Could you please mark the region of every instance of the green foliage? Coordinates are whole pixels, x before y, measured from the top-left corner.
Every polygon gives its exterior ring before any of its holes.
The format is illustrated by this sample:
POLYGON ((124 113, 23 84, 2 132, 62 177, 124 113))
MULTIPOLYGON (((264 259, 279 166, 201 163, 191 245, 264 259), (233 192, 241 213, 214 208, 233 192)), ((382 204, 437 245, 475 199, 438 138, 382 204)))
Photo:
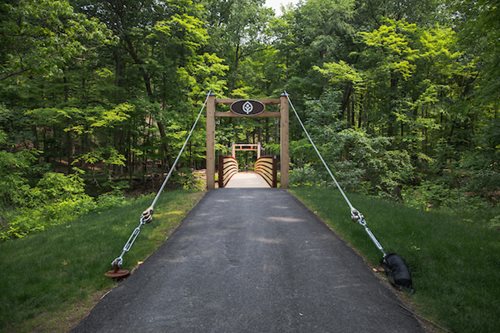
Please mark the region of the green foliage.
POLYGON ((131 117, 130 113, 134 111, 134 106, 128 103, 123 103, 117 105, 110 110, 102 110, 98 116, 98 117, 94 122, 89 125, 92 127, 104 127, 113 128, 117 124, 122 123, 131 117))
POLYGON ((36 156, 35 152, 27 150, 13 153, 5 151, 0 151, 0 207, 2 208, 11 207, 19 205, 23 205, 25 198, 29 191, 29 184, 26 176, 36 156))
MULTIPOLYGON (((407 150, 394 149, 391 138, 372 135, 360 129, 346 128, 342 121, 338 120, 339 113, 334 111, 337 105, 338 95, 333 91, 326 91, 319 101, 311 101, 306 104, 305 122, 318 148, 343 188, 356 191, 391 197, 397 200, 401 200, 401 188, 410 182, 413 176, 414 168, 407 150)), ((290 149, 291 155, 297 169, 297 180, 305 177, 304 173, 310 175, 314 174, 309 169, 317 170, 315 185, 326 181, 331 182, 330 178, 307 139, 302 139, 291 142, 290 149)))
POLYGON ((181 188, 185 190, 192 190, 203 191, 205 186, 204 180, 196 176, 192 169, 184 167, 177 169, 170 183, 170 186, 181 188))
POLYGON ((313 186, 318 185, 322 183, 322 175, 317 172, 311 165, 310 162, 299 167, 292 167, 289 177, 290 183, 292 187, 309 186, 313 186))
POLYGON ((465 203, 465 197, 462 191, 455 189, 451 189, 444 184, 440 184, 435 181, 425 181, 415 188, 410 188, 405 191, 404 194, 405 203, 412 207, 418 208, 427 211, 437 207, 457 207, 465 203))
MULTIPOLYGON (((478 206, 477 200, 493 204, 498 201, 498 83, 495 66, 497 62, 498 7, 488 0, 471 3, 459 0, 357 1, 350 0, 304 1, 288 8, 281 17, 275 17, 263 0, 226 1, 214 0, 123 1, 111 6, 107 0, 9 1, 0 6, 0 139, 2 151, 0 157, 0 194, 3 211, 33 199, 32 190, 47 171, 72 172, 77 167, 87 174, 88 192, 98 194, 112 190, 115 182, 126 181, 131 189, 169 170, 209 89, 219 97, 249 98, 276 97, 286 88, 326 160, 345 188, 402 200, 401 192, 415 191, 419 206, 455 205, 462 201, 478 206)), ((221 119, 217 120, 217 152, 226 154, 232 142, 261 142, 269 154, 279 155, 279 125, 276 119, 221 119)), ((330 181, 292 116, 290 136, 293 181, 321 184, 330 181)), ((173 179, 173 186, 190 187, 197 183, 191 172, 205 167, 205 132, 202 125, 195 132, 177 167, 184 171, 173 179)), ((248 154, 241 158, 242 165, 251 164, 255 156, 248 154)), ((279 111, 277 106, 267 105, 268 111, 279 111)), ((218 105, 218 111, 228 110, 226 106, 218 105)))
POLYGON ((110 192, 112 193, 105 193, 96 198, 96 201, 97 211, 102 211, 113 208, 118 208, 124 206, 127 202, 125 197, 120 193, 116 193, 110 192))
POLYGON ((10 212, 7 218, 9 220, 7 226, 0 231, 0 239, 21 238, 32 232, 42 231, 51 226, 69 222, 95 208, 95 203, 93 199, 84 193, 84 184, 82 179, 76 174, 66 176, 60 173, 54 173, 50 172, 45 174, 35 187, 28 190, 26 188, 27 193, 24 197, 25 201, 17 210, 10 212))
POLYGON ((78 163, 81 162, 90 165, 93 169, 96 165, 101 164, 109 167, 114 165, 119 166, 124 166, 125 157, 121 154, 114 148, 103 148, 101 149, 97 149, 85 154, 84 154, 75 160, 74 163, 78 163))
POLYGON ((399 199, 399 192, 398 188, 402 187, 410 179, 413 169, 411 165, 409 156, 406 151, 395 150, 391 150, 389 138, 380 137, 372 137, 363 132, 350 129, 346 129, 335 135, 335 139, 324 145, 325 152, 325 156, 330 157, 334 166, 339 170, 339 179, 344 181, 346 188, 353 190, 362 190, 361 184, 365 183, 366 188, 370 193, 387 195, 392 196, 396 199, 399 199), (335 160, 333 156, 337 156, 335 160))
POLYGON ((333 62, 323 64, 323 68, 317 66, 313 66, 313 69, 319 72, 325 76, 329 77, 331 83, 336 84, 336 83, 347 82, 354 84, 361 83, 363 79, 360 73, 351 66, 342 60, 337 63, 333 62))
POLYGON ((3 54, 0 65, 1 79, 19 75, 33 74, 56 75, 70 61, 77 57, 84 56, 91 48, 103 43, 112 43, 109 33, 103 24, 94 18, 90 19, 81 14, 75 13, 67 0, 23 0, 3 5, 6 21, 2 20, 1 35, 7 39, 2 45, 3 54))
POLYGON ((463 49, 467 51, 467 56, 473 58, 477 61, 478 77, 478 84, 474 86, 475 90, 474 99, 476 103, 484 107, 492 107, 498 110, 500 97, 500 83, 498 79, 500 75, 499 61, 500 47, 498 41, 500 37, 500 24, 498 18, 500 15, 500 9, 497 2, 493 0, 480 0, 473 2, 462 0, 450 0, 450 7, 457 12, 453 17, 453 23, 458 31, 459 41, 463 49))

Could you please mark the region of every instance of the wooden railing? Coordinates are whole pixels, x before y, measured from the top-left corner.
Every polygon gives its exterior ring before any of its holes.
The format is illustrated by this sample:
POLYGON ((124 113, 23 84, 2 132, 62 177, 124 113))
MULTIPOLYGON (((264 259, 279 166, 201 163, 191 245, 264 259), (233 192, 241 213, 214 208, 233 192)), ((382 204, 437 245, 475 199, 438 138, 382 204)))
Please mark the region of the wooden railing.
POLYGON ((230 156, 219 156, 218 179, 219 188, 225 187, 229 181, 238 171, 238 163, 236 159, 230 156))
POLYGON ((275 188, 277 187, 277 160, 275 156, 263 156, 258 158, 255 164, 254 171, 260 175, 269 185, 270 187, 275 188))

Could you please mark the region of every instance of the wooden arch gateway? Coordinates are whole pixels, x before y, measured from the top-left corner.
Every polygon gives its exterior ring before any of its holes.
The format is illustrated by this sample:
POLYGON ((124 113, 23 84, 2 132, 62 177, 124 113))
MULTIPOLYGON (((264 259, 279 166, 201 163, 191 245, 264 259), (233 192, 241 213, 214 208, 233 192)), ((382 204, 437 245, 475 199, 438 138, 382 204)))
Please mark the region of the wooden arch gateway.
POLYGON ((216 117, 245 117, 249 118, 256 117, 271 117, 280 119, 280 187, 286 189, 289 183, 289 106, 287 96, 283 94, 279 99, 248 100, 240 99, 217 99, 214 94, 208 97, 206 109, 207 110, 206 121, 206 181, 208 190, 215 188, 215 143, 216 117), (231 111, 225 112, 215 111, 218 104, 230 105, 231 111), (265 110, 265 105, 279 105, 279 112, 270 112, 265 110))

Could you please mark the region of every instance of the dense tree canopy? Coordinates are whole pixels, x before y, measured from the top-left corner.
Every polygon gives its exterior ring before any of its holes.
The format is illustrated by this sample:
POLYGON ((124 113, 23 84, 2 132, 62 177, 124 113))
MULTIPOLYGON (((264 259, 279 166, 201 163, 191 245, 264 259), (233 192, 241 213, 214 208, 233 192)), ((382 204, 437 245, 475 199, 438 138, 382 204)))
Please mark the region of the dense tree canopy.
MULTIPOLYGON (((302 0, 277 18, 263 0, 133 0, 7 0, 0 5, 0 222, 4 237, 20 237, 33 226, 12 212, 22 209, 30 214, 45 197, 52 206, 68 200, 90 209, 91 196, 141 186, 154 191, 159 174, 170 167, 207 91, 211 90, 219 96, 250 98, 277 96, 286 88, 322 151, 344 185, 351 190, 389 197, 422 207, 459 206, 481 207, 497 203, 500 180, 498 170, 500 67, 498 4, 493 0, 464 1, 302 0), (51 193, 50 186, 70 194, 57 198, 51 193)), ((217 137, 219 153, 226 153, 230 142, 262 142, 268 153, 277 153, 278 127, 272 119, 249 121, 221 119, 217 137)), ((298 126, 291 121, 292 184, 322 183, 327 179, 298 126)), ((188 186, 193 182, 191 171, 204 168, 204 129, 200 125, 182 159, 176 184, 188 186)))

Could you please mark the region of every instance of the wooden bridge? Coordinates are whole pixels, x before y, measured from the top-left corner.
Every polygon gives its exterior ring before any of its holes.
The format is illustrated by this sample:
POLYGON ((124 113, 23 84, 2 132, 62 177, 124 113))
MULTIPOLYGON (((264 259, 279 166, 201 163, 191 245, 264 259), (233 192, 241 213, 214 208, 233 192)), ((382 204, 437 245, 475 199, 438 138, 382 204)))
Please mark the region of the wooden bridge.
POLYGON ((237 159, 232 156, 219 156, 218 171, 218 185, 220 189, 225 187, 230 188, 277 188, 277 158, 274 156, 260 156, 260 153, 254 165, 253 171, 243 172, 239 172, 239 167, 237 159))

